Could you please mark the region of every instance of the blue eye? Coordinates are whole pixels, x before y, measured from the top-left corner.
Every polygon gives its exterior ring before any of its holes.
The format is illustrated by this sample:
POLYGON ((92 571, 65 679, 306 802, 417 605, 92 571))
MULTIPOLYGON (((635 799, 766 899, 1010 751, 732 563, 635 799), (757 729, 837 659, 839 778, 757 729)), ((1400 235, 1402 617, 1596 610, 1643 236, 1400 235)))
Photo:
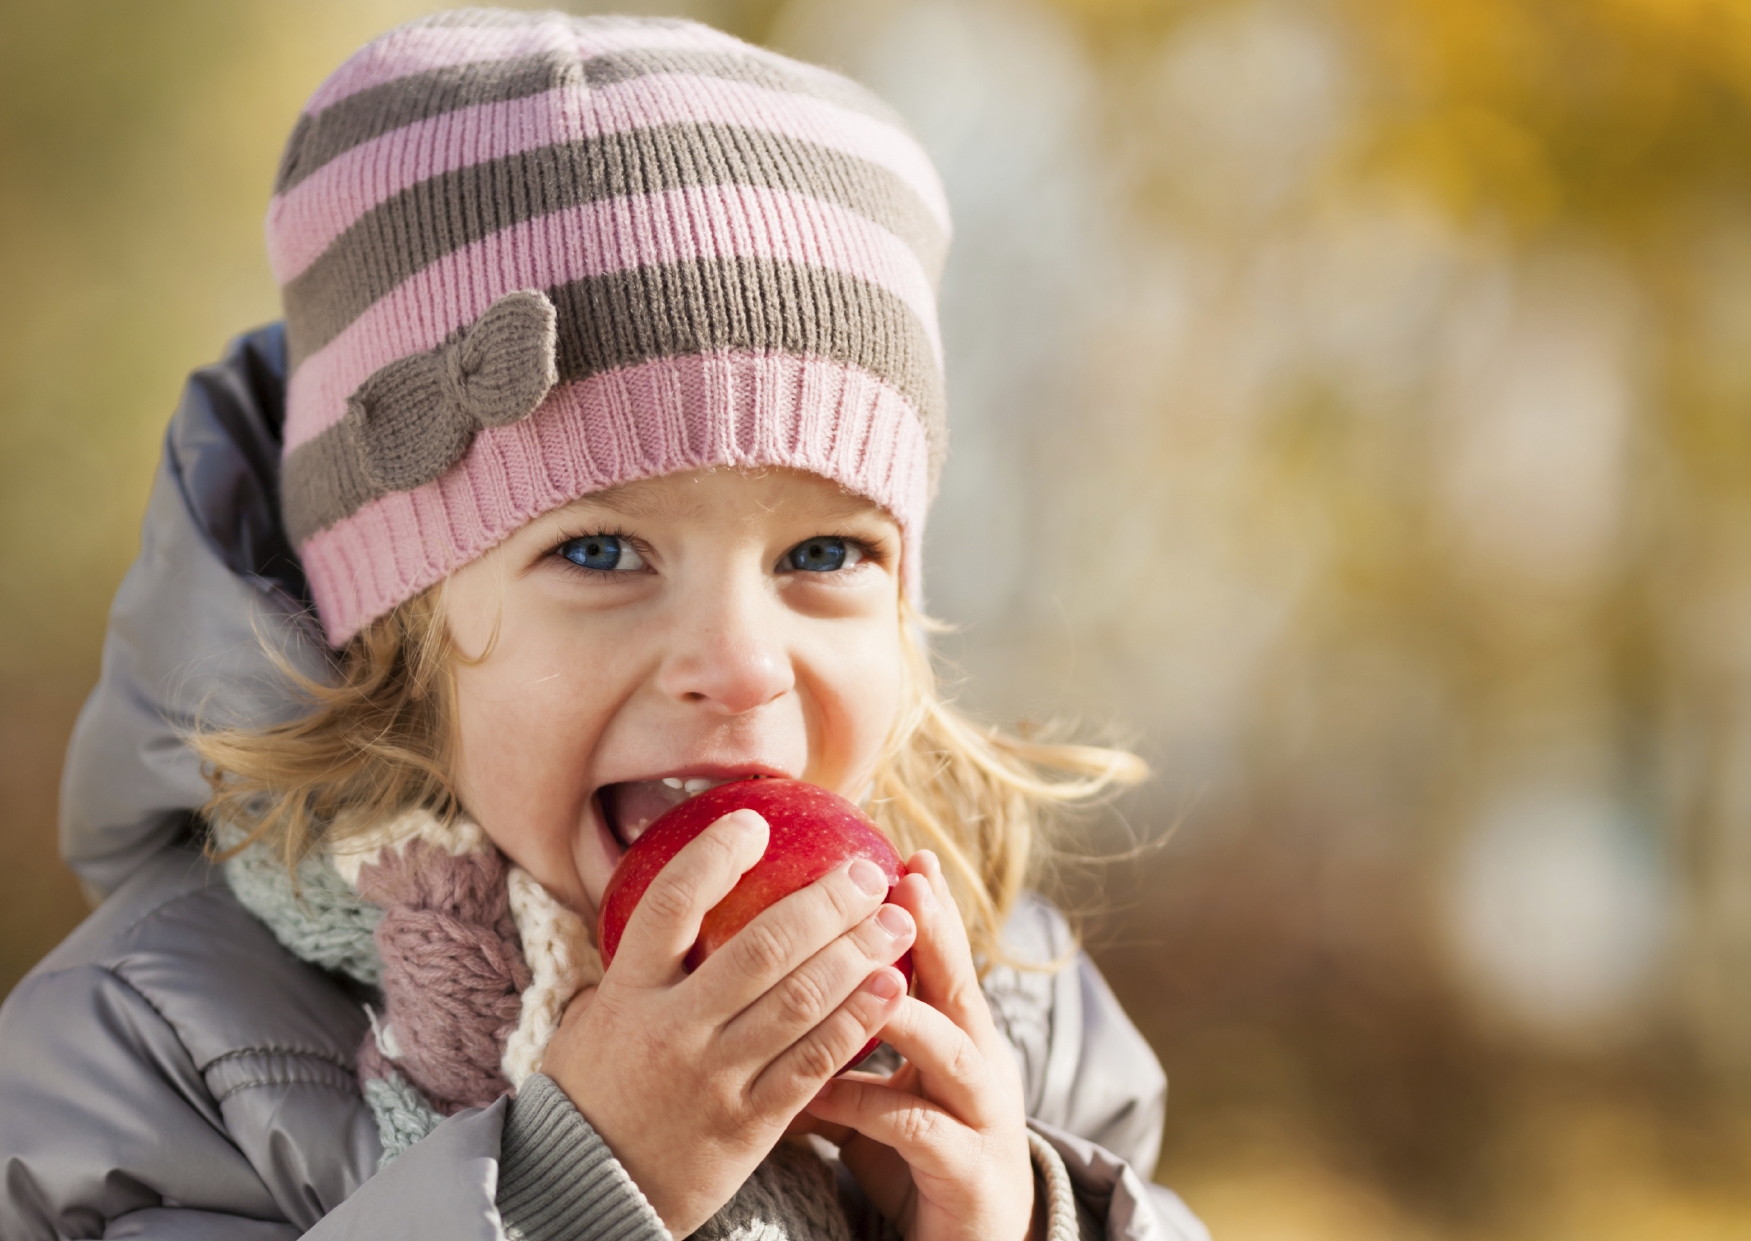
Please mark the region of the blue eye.
POLYGON ((838 570, 857 564, 863 558, 860 549, 843 538, 811 538, 786 553, 785 562, 792 569, 814 572, 826 572, 838 570))
POLYGON ((560 547, 559 551, 567 560, 582 568, 601 572, 618 571, 624 572, 635 571, 645 567, 643 559, 627 540, 615 535, 598 534, 571 539, 560 547))

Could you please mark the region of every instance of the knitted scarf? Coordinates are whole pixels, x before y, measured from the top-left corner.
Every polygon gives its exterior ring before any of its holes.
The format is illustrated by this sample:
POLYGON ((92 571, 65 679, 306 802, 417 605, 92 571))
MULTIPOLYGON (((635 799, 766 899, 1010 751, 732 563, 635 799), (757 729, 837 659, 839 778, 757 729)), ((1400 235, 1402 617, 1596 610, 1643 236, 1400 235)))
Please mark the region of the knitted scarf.
MULTIPOLYGON (((367 1009, 372 1026, 356 1057, 363 1094, 377 1121, 385 1165, 453 1114, 514 1092, 538 1066, 569 1000, 602 976, 602 964, 583 921, 495 848, 477 825, 462 817, 447 824, 426 811, 413 811, 302 863, 294 878, 269 849, 251 845, 225 862, 226 877, 238 898, 299 958, 380 989, 383 1010, 367 1009)), ((809 1149, 781 1142, 734 1197, 693 1236, 711 1241, 850 1241, 830 1167, 809 1149)))

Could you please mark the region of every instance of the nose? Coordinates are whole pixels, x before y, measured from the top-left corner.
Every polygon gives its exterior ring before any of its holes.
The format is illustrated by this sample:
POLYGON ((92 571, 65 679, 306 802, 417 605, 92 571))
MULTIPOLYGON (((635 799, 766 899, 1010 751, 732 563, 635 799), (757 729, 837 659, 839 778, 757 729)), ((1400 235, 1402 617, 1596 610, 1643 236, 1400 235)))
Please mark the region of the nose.
POLYGON ((678 600, 672 641, 658 673, 658 688, 673 700, 704 706, 723 715, 740 715, 768 704, 790 691, 795 683, 795 673, 785 644, 781 610, 754 574, 730 573, 699 584, 678 600))

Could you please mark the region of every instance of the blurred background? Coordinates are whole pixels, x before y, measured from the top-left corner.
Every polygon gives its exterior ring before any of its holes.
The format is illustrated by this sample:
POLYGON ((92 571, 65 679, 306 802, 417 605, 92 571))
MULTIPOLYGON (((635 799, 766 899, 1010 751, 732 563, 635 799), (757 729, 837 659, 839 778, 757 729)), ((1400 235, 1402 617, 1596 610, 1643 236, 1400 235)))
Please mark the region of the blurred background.
MULTIPOLYGON (((1167 1142, 1158 1172, 1226 1239, 1719 1238, 1751 1236, 1751 2, 1716 0, 703 0, 634 10, 682 12, 861 78, 905 113, 944 171, 958 226, 944 297, 954 447, 928 540, 928 604, 960 631, 943 642, 966 704, 995 721, 1078 719, 1135 745, 1157 776, 1070 845, 1117 861, 1048 875, 1170 1074, 1167 1142)), ((85 913, 52 840, 58 771, 73 716, 96 676, 107 602, 131 557, 163 427, 186 372, 277 311, 260 229, 280 146, 308 92, 365 39, 430 7, 406 0, 2 1, 0 94, 0 994, 85 913)))

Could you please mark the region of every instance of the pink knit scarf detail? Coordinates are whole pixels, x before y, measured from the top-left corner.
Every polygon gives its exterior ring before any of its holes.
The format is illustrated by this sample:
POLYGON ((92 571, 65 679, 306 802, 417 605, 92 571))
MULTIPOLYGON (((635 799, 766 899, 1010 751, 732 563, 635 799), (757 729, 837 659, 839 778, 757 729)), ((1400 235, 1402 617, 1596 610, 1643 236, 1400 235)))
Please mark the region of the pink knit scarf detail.
POLYGON ((359 893, 385 909, 374 936, 382 962, 383 1022, 364 1039, 357 1059, 360 1079, 387 1078, 397 1070, 423 1093, 436 1111, 448 1116, 466 1108, 486 1106, 513 1088, 501 1069, 506 1043, 519 1020, 523 992, 532 982, 508 900, 506 858, 496 849, 454 856, 418 838, 398 849, 387 849, 359 870, 359 893))

